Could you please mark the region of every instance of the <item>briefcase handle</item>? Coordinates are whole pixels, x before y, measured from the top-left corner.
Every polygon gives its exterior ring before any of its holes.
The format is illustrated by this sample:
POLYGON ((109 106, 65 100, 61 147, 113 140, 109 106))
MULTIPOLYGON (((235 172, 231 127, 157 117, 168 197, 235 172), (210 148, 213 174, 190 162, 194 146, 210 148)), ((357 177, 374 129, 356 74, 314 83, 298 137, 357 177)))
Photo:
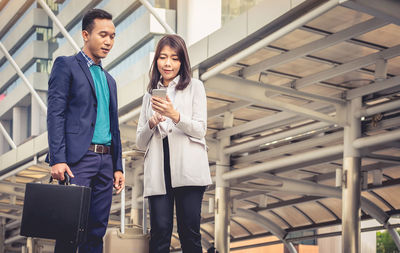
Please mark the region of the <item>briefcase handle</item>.
MULTIPOLYGON (((64 185, 69 185, 71 184, 70 177, 67 173, 68 172, 64 172, 64 180, 60 181, 59 180, 59 184, 64 185)), ((52 182, 54 179, 51 175, 50 178, 49 183, 53 183, 52 182)))

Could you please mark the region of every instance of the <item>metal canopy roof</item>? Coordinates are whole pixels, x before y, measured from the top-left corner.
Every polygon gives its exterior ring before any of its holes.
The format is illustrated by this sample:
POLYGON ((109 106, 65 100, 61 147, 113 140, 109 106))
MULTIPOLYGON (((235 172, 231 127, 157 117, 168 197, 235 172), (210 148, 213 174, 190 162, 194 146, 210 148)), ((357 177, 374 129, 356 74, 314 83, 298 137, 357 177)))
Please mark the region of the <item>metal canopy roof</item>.
MULTIPOLYGON (((363 136, 383 136, 394 132, 393 139, 362 149, 362 173, 365 180, 362 184, 362 198, 377 206, 384 215, 393 216, 400 214, 400 144, 398 131, 400 127, 400 76, 400 2, 385 0, 378 7, 370 0, 341 1, 341 2, 315 18, 282 36, 204 80, 207 91, 209 116, 207 137, 210 148, 209 154, 212 174, 215 178, 217 150, 217 140, 228 137, 231 143, 223 148, 223 154, 230 154, 231 170, 224 179, 230 180, 230 193, 233 208, 230 228, 231 242, 274 235, 278 238, 263 239, 275 242, 281 236, 290 238, 291 232, 320 228, 341 223, 342 212, 339 188, 335 187, 337 170, 342 168, 343 158, 343 128, 345 124, 343 108, 350 99, 363 96, 363 107, 359 115, 362 119, 363 136), (233 113, 233 127, 224 127, 224 112, 233 113), (242 176, 243 170, 253 172, 242 176)), ((18 225, 25 183, 48 179, 49 169, 43 162, 26 169, 0 183, 1 200, 0 205, 1 216, 16 220, 16 226, 8 223, 9 239, 18 234, 18 225)), ((234 55, 271 35, 268 23, 253 37, 249 36, 198 65, 200 76, 216 68, 234 55)), ((142 162, 141 153, 134 150, 137 119, 132 119, 121 126, 127 168, 139 167, 142 162)), ((209 198, 215 198, 215 184, 206 191, 203 202, 202 237, 212 243, 214 239, 214 213, 208 213, 209 198)), ((288 19, 297 13, 307 13, 311 4, 318 6, 329 1, 306 1, 288 15, 288 19)), ((115 197, 110 224, 117 225, 119 197, 115 197)), ((175 230, 171 246, 175 249, 180 249, 178 236, 175 230)), ((362 219, 370 219, 373 214, 363 205, 362 219)), ((280 23, 275 21, 273 29, 278 29, 280 23)))

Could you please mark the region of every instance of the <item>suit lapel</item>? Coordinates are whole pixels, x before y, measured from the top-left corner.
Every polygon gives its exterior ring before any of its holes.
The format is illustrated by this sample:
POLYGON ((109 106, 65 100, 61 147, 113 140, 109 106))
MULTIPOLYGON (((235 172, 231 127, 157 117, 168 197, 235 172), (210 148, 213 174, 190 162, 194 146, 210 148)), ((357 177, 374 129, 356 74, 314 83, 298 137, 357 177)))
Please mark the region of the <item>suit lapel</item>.
POLYGON ((111 108, 114 112, 116 110, 115 106, 116 104, 116 100, 115 96, 117 96, 116 88, 116 84, 115 83, 109 74, 109 73, 104 70, 105 75, 107 80, 108 88, 109 86, 110 100, 110 110, 111 108))
POLYGON ((78 53, 76 56, 78 60, 78 62, 81 68, 89 82, 90 85, 95 98, 96 98, 97 101, 97 98, 95 90, 94 83, 92 76, 88 67, 86 61, 81 54, 82 53, 78 53))

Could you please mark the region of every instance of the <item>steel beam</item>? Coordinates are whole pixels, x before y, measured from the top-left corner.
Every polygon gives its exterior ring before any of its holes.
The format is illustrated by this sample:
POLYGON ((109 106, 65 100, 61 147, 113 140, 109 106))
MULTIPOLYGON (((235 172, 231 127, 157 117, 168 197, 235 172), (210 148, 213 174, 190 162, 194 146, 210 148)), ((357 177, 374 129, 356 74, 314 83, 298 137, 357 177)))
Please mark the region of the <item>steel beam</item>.
POLYGON ((299 106, 283 102, 270 98, 265 95, 265 89, 259 86, 252 85, 250 86, 245 86, 246 93, 240 92, 244 88, 243 84, 244 80, 237 78, 233 77, 225 78, 219 78, 222 76, 219 76, 212 79, 205 81, 204 84, 207 90, 222 93, 231 96, 260 105, 272 108, 279 110, 289 111, 315 120, 327 122, 340 125, 336 118, 327 115, 316 111, 299 106))
POLYGON ((241 169, 238 169, 224 173, 223 176, 223 180, 230 180, 247 176, 251 176, 260 173, 265 172, 284 167, 294 165, 305 162, 313 161, 316 159, 320 159, 324 157, 329 157, 333 155, 337 155, 342 154, 343 150, 343 145, 337 145, 335 146, 327 147, 307 152, 286 157, 263 163, 258 164, 241 169))
POLYGON ((230 111, 228 112, 233 112, 242 108, 248 107, 248 106, 252 105, 252 103, 247 101, 243 101, 242 100, 235 102, 218 108, 208 111, 207 115, 209 120, 213 118, 217 117, 224 114, 225 112, 230 111))
POLYGON ((68 32, 57 17, 55 15, 44 0, 37 0, 37 3, 40 5, 50 18, 55 24, 58 27, 62 34, 67 40, 71 45, 75 51, 77 53, 82 50, 79 47, 68 32))
POLYGON ((47 107, 36 91, 33 87, 32 85, 21 70, 18 65, 14 60, 7 50, 4 46, 2 42, 0 42, 0 48, 1 50, 15 70, 20 78, 24 81, 23 82, 26 86, 32 95, 38 103, 40 107, 45 114, 47 113, 47 107))
MULTIPOLYGON (((219 138, 236 135, 237 134, 248 135, 254 133, 271 129, 278 127, 282 127, 306 119, 305 117, 289 112, 279 112, 274 114, 255 120, 230 128, 221 130, 216 133, 216 138, 220 139, 219 138)), ((320 112, 327 113, 331 112, 335 110, 332 106, 327 106, 319 102, 313 102, 302 106, 309 109, 311 108, 315 110, 320 112)))
POLYGON ((379 18, 388 22, 400 25, 400 13, 399 15, 400 6, 399 2, 395 0, 380 0, 378 5, 375 0, 350 0, 348 1, 343 1, 342 5, 347 6, 345 7, 351 8, 357 11, 363 12, 379 18))
POLYGON ((291 242, 287 242, 285 239, 287 232, 279 227, 279 226, 265 217, 253 211, 246 209, 238 208, 235 214, 234 215, 248 219, 260 225, 277 237, 281 240, 290 253, 297 253, 297 251, 291 242))
POLYGON ((6 130, 1 122, 0 123, 0 129, 3 135, 9 144, 13 149, 16 149, 17 147, 16 145, 6 130))
POLYGON ((346 92, 346 98, 350 100, 351 99, 371 94, 382 91, 388 89, 400 86, 400 76, 396 76, 389 79, 383 80, 385 81, 376 82, 357 88, 350 90, 346 92))
POLYGON ((388 23, 387 22, 374 18, 358 24, 336 33, 325 37, 289 51, 273 57, 269 58, 258 63, 245 68, 242 71, 242 76, 246 78, 251 76, 260 72, 288 62, 307 55, 320 50, 331 46, 342 41, 355 37, 373 30, 378 28, 388 23))
POLYGON ((139 0, 142 4, 142 5, 146 7, 146 8, 156 19, 164 28, 167 32, 167 33, 171 34, 175 34, 175 32, 161 17, 157 12, 153 6, 146 0, 139 0))
POLYGON ((355 139, 353 143, 352 142, 353 147, 358 149, 365 148, 377 145, 386 143, 391 141, 398 140, 400 139, 400 130, 396 130, 392 131, 388 131, 387 133, 375 135, 372 136, 359 138, 355 139))
POLYGON ((276 40, 303 25, 334 7, 339 4, 339 0, 330 0, 313 9, 302 16, 296 19, 292 22, 286 25, 259 41, 255 43, 251 46, 243 50, 229 58, 225 61, 210 70, 206 72, 201 75, 201 80, 205 81, 206 80, 217 74, 246 57, 256 52, 272 42, 276 40))
POLYGON ((337 98, 323 96, 311 93, 309 93, 290 88, 259 82, 254 81, 232 76, 221 74, 219 74, 208 80, 209 81, 215 78, 217 83, 221 81, 221 80, 225 80, 229 82, 239 82, 243 85, 243 89, 247 89, 250 85, 250 87, 264 88, 264 93, 267 94, 269 89, 270 90, 281 94, 285 94, 290 96, 297 97, 303 99, 309 100, 337 105, 344 105, 345 101, 341 99, 337 98))
POLYGON ((361 108, 360 111, 356 112, 356 116, 359 117, 363 117, 372 116, 372 115, 393 110, 400 110, 400 100, 396 100, 394 101, 388 102, 374 106, 366 107, 361 108))
POLYGON ((275 157, 293 152, 300 150, 318 146, 323 145, 327 143, 331 143, 343 138, 343 132, 342 131, 334 133, 321 137, 317 137, 302 141, 286 145, 268 150, 259 152, 245 156, 238 157, 237 159, 234 159, 235 164, 240 163, 252 162, 262 160, 266 158, 270 159, 275 157))
POLYGON ((322 122, 317 122, 319 123, 314 123, 292 129, 285 131, 280 132, 272 135, 257 138, 253 140, 243 143, 238 144, 225 148, 223 152, 226 154, 230 154, 250 149, 268 143, 275 141, 282 140, 286 138, 292 138, 297 135, 307 133, 311 131, 316 131, 321 129, 325 129, 333 124, 322 122))
POLYGON ((137 107, 139 108, 136 108, 125 114, 119 117, 119 124, 122 124, 127 122, 139 116, 140 115, 141 107, 137 107))
POLYGON ((309 85, 317 83, 321 81, 329 79, 345 73, 346 73, 374 64, 377 60, 382 59, 390 59, 396 57, 400 55, 400 45, 398 45, 393 47, 361 57, 357 59, 323 71, 316 73, 294 81, 293 85, 298 89, 300 89, 309 85))
POLYGON ((388 227, 388 231, 397 247, 398 250, 400 250, 400 237, 396 229, 392 227, 390 227, 389 229, 388 227))

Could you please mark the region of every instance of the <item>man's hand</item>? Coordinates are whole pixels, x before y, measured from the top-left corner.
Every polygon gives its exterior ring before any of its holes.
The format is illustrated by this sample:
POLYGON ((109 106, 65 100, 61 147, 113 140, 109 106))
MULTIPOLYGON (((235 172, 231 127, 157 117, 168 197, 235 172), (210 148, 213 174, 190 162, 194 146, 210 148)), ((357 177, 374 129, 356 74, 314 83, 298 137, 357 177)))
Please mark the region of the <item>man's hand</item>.
POLYGON ((125 179, 123 173, 120 171, 115 171, 114 174, 114 188, 116 189, 116 193, 119 194, 125 186, 125 179))
POLYGON ((54 165, 53 165, 51 169, 51 174, 53 178, 61 181, 65 180, 64 173, 67 172, 67 173, 72 179, 74 176, 68 165, 65 163, 59 163, 54 165))

